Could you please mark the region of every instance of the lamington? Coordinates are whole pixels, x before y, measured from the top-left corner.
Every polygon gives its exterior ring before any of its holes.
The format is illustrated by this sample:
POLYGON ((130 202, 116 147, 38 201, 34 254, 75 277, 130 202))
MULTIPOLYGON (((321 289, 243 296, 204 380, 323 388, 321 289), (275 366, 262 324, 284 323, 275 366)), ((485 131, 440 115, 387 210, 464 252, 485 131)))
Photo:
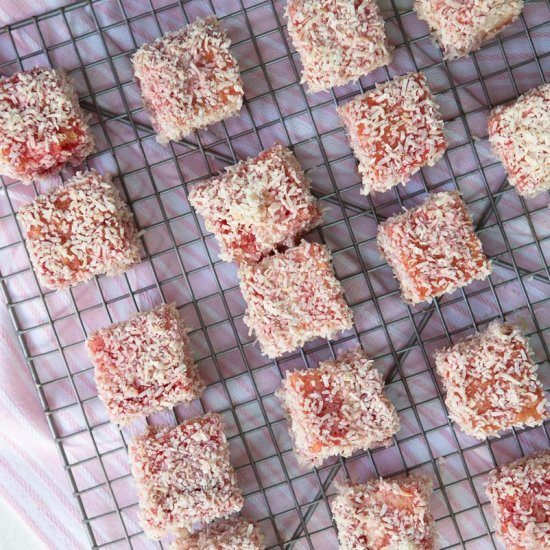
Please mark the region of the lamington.
POLYGON ((304 241, 300 245, 266 258, 256 264, 241 264, 239 272, 241 290, 247 305, 244 322, 256 335, 264 354, 272 358, 278 357, 303 345, 307 342, 318 337, 329 338, 352 327, 352 314, 344 299, 342 286, 335 276, 331 263, 331 256, 327 247, 318 244, 304 241))
POLYGON ((430 302, 435 298, 455 291, 469 284, 475 280, 484 280, 491 272, 491 265, 483 251, 481 242, 475 233, 472 220, 466 206, 457 192, 441 192, 429 195, 422 204, 403 213, 389 218, 379 226, 377 240, 382 255, 391 267, 398 282, 404 299, 411 304, 430 302))
POLYGON ((489 142, 502 163, 508 174, 508 182, 515 187, 518 193, 527 197, 534 196, 550 189, 550 143, 549 139, 550 131, 550 84, 545 84, 524 94, 510 105, 500 106, 493 110, 488 120, 488 128, 489 142))
POLYGON ((303 67, 302 83, 307 83, 310 92, 322 91, 354 81, 391 62, 392 56, 392 48, 389 44, 384 29, 384 22, 379 13, 379 9, 375 0, 290 0, 287 5, 288 31, 294 45, 300 56, 303 67))
POLYGON ((418 18, 427 23, 434 37, 441 47, 445 58, 450 60, 465 56, 479 49, 484 42, 494 37, 504 28, 517 19, 523 7, 523 0, 470 0, 460 1, 438 0, 416 0, 415 8, 418 18))
POLYGON ((433 166, 443 155, 447 147, 447 142, 443 132, 444 124, 432 94, 422 73, 412 73, 377 85, 372 91, 357 97, 337 109, 346 128, 350 143, 358 162, 363 184, 362 194, 368 195, 373 192, 384 192, 399 184, 404 184, 424 166, 433 166))
POLYGON ((320 466, 326 458, 340 454, 344 457, 350 457, 355 451, 390 445, 394 434, 399 430, 399 420, 395 408, 383 392, 384 382, 381 374, 367 358, 363 350, 357 348, 340 353, 336 360, 321 362, 319 367, 288 373, 277 393, 290 420, 290 430, 294 443, 294 451, 300 463, 307 467, 320 466))
POLYGON ((480 439, 498 435, 501 430, 541 425, 548 416, 548 405, 543 387, 537 376, 537 368, 532 359, 529 343, 516 326, 506 323, 494 321, 483 332, 479 332, 445 350, 436 353, 435 360, 438 372, 441 376, 447 391, 446 403, 450 416, 460 427, 464 433, 480 439))
POLYGON ((492 471, 489 475, 486 490, 494 512, 496 521, 496 532, 509 550, 542 550, 548 548, 550 543, 550 450, 536 455, 523 458, 492 471))
POLYGON ((432 487, 431 481, 426 477, 410 477, 402 479, 380 480, 370 481, 361 485, 341 487, 339 493, 331 507, 338 530, 341 550, 398 550, 404 549, 425 550, 434 550, 434 523, 429 504, 432 487))
POLYGON ((156 307, 149 311, 138 313, 128 320, 93 332, 86 341, 86 347, 95 368, 95 376, 99 397, 106 406, 111 421, 119 425, 126 425, 137 419, 158 411, 181 404, 187 404, 201 395, 204 387, 192 358, 190 343, 185 326, 174 303, 156 307))
POLYGON ((293 153, 281 145, 275 145, 252 158, 229 168, 221 175, 194 186, 189 194, 189 201, 205 219, 206 228, 214 233, 220 244, 222 251, 220 255, 225 261, 256 262, 280 248, 294 246, 300 236, 320 223, 321 211, 310 191, 310 185, 293 153))
POLYGON ((139 500, 140 516, 146 535, 156 540, 168 534, 176 533, 180 529, 190 530, 194 524, 211 522, 215 520, 227 518, 241 509, 244 501, 238 486, 235 472, 229 461, 229 449, 223 429, 221 417, 213 412, 203 416, 187 420, 175 427, 148 427, 145 433, 135 438, 129 446, 130 466, 137 488, 139 500))
POLYGON ((238 113, 241 108, 244 94, 237 62, 230 50, 230 39, 214 15, 203 19, 197 19, 191 24, 177 31, 167 33, 152 43, 145 44, 138 49, 132 59, 135 77, 140 88, 145 109, 149 115, 159 143, 163 144, 181 139, 195 130, 204 128, 238 113))
POLYGON ((63 185, 35 198, 33 202, 19 209, 18 218, 26 233, 26 244, 34 270, 41 284, 51 289, 62 289, 87 281, 100 274, 119 275, 140 260, 138 233, 130 210, 109 177, 93 170, 84 172, 78 172, 63 185))
POLYGON ((242 517, 235 516, 227 520, 223 520, 212 523, 205 528, 191 533, 183 531, 177 539, 172 543, 171 550, 264 550, 265 546, 262 534, 258 526, 242 517))
POLYGON ((94 141, 85 115, 79 104, 77 95, 71 80, 62 69, 35 68, 0 79, 0 174, 29 183, 33 180, 39 180, 58 173, 67 163, 79 166, 94 149, 94 141))

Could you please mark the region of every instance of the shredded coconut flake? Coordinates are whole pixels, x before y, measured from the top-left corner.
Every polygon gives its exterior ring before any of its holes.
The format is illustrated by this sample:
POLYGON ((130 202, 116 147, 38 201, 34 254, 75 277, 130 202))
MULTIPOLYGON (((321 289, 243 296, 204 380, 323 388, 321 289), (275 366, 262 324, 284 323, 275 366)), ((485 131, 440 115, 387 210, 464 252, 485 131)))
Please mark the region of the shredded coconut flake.
POLYGON ((310 91, 315 92, 326 90, 334 86, 340 86, 368 74, 378 68, 390 63, 392 55, 384 29, 384 20, 380 17, 378 6, 374 0, 289 0, 286 12, 288 19, 288 31, 296 49, 300 55, 304 69, 301 83, 307 83, 310 91))
POLYGON ((189 201, 205 219, 207 229, 215 234, 222 247, 221 257, 228 261, 258 261, 264 256, 282 246, 293 246, 301 235, 316 226, 321 220, 321 212, 309 189, 309 184, 292 152, 281 145, 276 145, 256 157, 228 168, 224 174, 197 185, 190 192, 189 201))
POLYGON ((496 532, 508 548, 515 550, 542 550, 550 548, 550 450, 540 454, 524 458, 492 471, 487 484, 487 493, 493 508, 496 520, 496 532))
POLYGON ((147 535, 156 539, 181 529, 190 529, 195 523, 207 523, 228 517, 242 508, 243 500, 234 471, 229 461, 229 449, 223 430, 221 416, 211 413, 204 416, 188 420, 175 427, 164 428, 148 427, 146 432, 135 439, 129 446, 131 470, 137 486, 142 524, 147 535))
POLYGON ((446 350, 437 353, 435 357, 438 372, 442 377, 447 390, 446 402, 450 416, 466 434, 482 439, 492 435, 498 435, 499 430, 541 425, 549 415, 547 409, 548 405, 542 385, 538 379, 536 366, 532 361, 528 342, 517 327, 493 321, 483 333, 478 333, 446 350))
POLYGON ((358 160, 364 187, 362 192, 366 195, 372 192, 383 192, 399 184, 404 184, 423 166, 433 166, 442 156, 447 146, 443 131, 444 124, 422 73, 412 73, 378 85, 374 90, 354 99, 338 109, 347 131, 351 145, 358 160))
POLYGON ((474 231, 472 220, 458 192, 442 192, 431 195, 420 205, 402 214, 391 217, 379 226, 377 241, 381 252, 392 269, 400 285, 404 299, 413 304, 417 304, 424 301, 431 302, 434 297, 453 292, 477 279, 483 281, 491 272, 491 265, 483 252, 481 243, 474 231))
POLYGON ((132 59, 136 79, 141 89, 143 102, 157 134, 157 141, 162 144, 182 138, 197 129, 201 129, 234 115, 242 108, 243 90, 237 63, 230 51, 230 40, 215 17, 211 16, 204 19, 197 19, 191 24, 177 31, 168 33, 154 42, 144 45, 136 51, 132 59))
POLYGON ((115 324, 92 333, 85 344, 94 366, 99 398, 104 402, 112 422, 123 425, 154 412, 183 403, 187 403, 200 396, 204 388, 192 358, 190 344, 183 322, 174 304, 158 306, 152 310, 137 314, 127 321, 115 324))
POLYGON ((45 286, 56 289, 68 287, 105 273, 114 275, 122 273, 135 263, 140 261, 137 232, 130 210, 108 177, 93 171, 78 172, 66 184, 51 190, 19 210, 18 217, 26 233, 27 246, 34 269, 41 283, 45 286))
POLYGON ((45 69, 37 67, 0 80, 0 174, 30 183, 34 179, 41 179, 59 172, 67 162, 77 166, 91 153, 94 147, 93 139, 73 86, 68 77, 62 70, 45 69))
POLYGON ((533 196, 550 189, 550 84, 545 84, 537 88, 529 91, 510 105, 497 107, 491 114, 488 121, 488 128, 489 140, 508 173, 509 183, 514 186, 521 195, 533 196))
POLYGON ((391 444, 392 437, 399 429, 399 420, 395 409, 383 392, 384 383, 380 372, 376 370, 360 348, 339 354, 338 360, 322 362, 318 368, 288 373, 277 394, 289 417, 291 426, 290 430, 294 441, 294 451, 299 461, 306 467, 320 466, 326 458, 339 454, 346 457, 358 450, 364 450, 377 446, 391 444))
POLYGON ((452 59, 464 56, 479 49, 482 43, 494 37, 505 27, 517 19, 523 7, 523 0, 416 0, 415 7, 419 19, 426 21, 440 46, 446 59, 452 59))
POLYGON ((352 314, 344 299, 341 285, 335 277, 331 264, 330 251, 324 246, 303 241, 299 246, 289 249, 283 253, 267 257, 257 264, 240 264, 240 286, 248 307, 244 320, 250 331, 254 330, 259 341, 264 354, 273 358, 295 349, 308 341, 318 337, 330 338, 342 331, 352 327, 352 314))
POLYGON ((411 477, 403 479, 369 481, 362 485, 341 487, 339 493, 332 506, 332 512, 338 528, 340 545, 341 550, 428 550, 434 550, 434 523, 429 508, 429 501, 432 490, 431 482, 426 477, 411 477))
POLYGON ((184 531, 176 541, 171 545, 171 550, 264 550, 265 546, 262 535, 258 526, 241 517, 236 516, 224 521, 218 521, 192 534, 184 531))

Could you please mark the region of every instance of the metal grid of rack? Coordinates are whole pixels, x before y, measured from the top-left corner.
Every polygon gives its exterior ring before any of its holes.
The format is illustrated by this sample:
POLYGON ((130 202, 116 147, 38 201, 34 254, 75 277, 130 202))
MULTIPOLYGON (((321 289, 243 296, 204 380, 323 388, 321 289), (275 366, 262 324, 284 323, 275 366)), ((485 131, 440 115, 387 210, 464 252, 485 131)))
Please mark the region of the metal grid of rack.
POLYGON ((550 1, 528 3, 520 20, 470 58, 445 63, 406 1, 389 0, 381 4, 391 42, 396 46, 395 62, 360 82, 327 93, 307 95, 299 83, 299 59, 287 37, 282 0, 154 1, 86 0, 0 29, 0 72, 5 75, 38 64, 64 67, 75 80, 82 106, 91 113, 97 148, 87 164, 113 172, 143 232, 143 263, 117 279, 103 277, 59 294, 40 288, 30 267, 15 215, 18 207, 51 183, 29 186, 6 180, 0 202, 0 270, 2 291, 93 548, 152 548, 164 545, 146 540, 139 526, 135 495, 126 459, 126 442, 133 430, 118 431, 109 422, 95 394, 92 370, 82 346, 88 330, 119 320, 161 301, 175 301, 188 325, 197 361, 208 388, 199 404, 152 416, 147 422, 174 422, 208 409, 220 412, 225 420, 233 458, 245 496, 244 514, 260 523, 270 548, 336 549, 337 543, 329 506, 337 481, 350 477, 355 483, 373 477, 423 471, 435 481, 433 505, 442 548, 498 548, 482 485, 485 474, 497 464, 550 445, 549 427, 511 431, 500 438, 478 443, 454 430, 445 413, 442 390, 430 364, 433 351, 500 317, 520 323, 530 335, 545 386, 549 390, 550 294, 548 195, 526 201, 515 193, 488 147, 483 123, 490 108, 550 79, 550 1), (276 142, 290 143, 313 183, 313 190, 326 208, 324 224, 307 238, 328 243, 355 317, 355 328, 334 342, 318 341, 273 363, 263 358, 241 322, 244 309, 233 266, 217 259, 216 245, 186 201, 187 186, 276 142), (283 414, 273 393, 286 369, 312 367, 359 340, 386 376, 388 394, 397 406, 403 425, 392 447, 332 460, 313 472, 301 471, 294 460, 283 414), (244 80, 246 99, 242 114, 184 141, 158 147, 132 80, 129 56, 141 43, 213 11, 230 34, 244 80), (451 145, 437 167, 424 169, 408 185, 371 198, 359 195, 359 174, 333 106, 387 78, 413 70, 423 70, 442 108, 451 145), (403 208, 417 203, 429 192, 459 188, 473 213, 477 231, 494 265, 493 276, 424 307, 405 306, 387 265, 376 254, 376 223, 403 208))

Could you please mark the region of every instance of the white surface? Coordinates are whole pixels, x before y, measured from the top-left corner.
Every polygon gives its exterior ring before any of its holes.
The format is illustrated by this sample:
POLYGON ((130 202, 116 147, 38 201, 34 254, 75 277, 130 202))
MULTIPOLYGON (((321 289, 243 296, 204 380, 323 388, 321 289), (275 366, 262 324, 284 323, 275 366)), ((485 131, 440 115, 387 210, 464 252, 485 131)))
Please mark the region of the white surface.
POLYGON ((24 523, 21 520, 14 510, 10 507, 4 499, 0 496, 0 550, 45 550, 46 548, 35 536, 31 529, 24 523))

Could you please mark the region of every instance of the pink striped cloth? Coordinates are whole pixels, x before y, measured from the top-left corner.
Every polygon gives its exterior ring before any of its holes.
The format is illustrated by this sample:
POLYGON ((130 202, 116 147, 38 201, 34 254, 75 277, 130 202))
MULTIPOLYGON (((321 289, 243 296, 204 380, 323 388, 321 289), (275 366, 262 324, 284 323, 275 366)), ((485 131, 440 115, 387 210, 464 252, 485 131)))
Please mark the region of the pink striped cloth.
POLYGON ((79 512, 50 431, 43 412, 29 371, 25 363, 5 305, 2 301, 0 308, 0 385, 0 413, 2 420, 0 427, 0 493, 47 548, 70 549, 76 550, 88 547, 79 512))
MULTIPOLYGON (((29 370, 23 358, 12 323, 3 300, 0 305, 0 415, 3 421, 0 425, 0 494, 47 548, 79 550, 89 547, 76 501, 72 495, 69 484, 35 389, 29 370)), ((21 0, 0 2, 0 26, 16 22, 58 7, 70 4, 72 0, 21 0)))
POLYGON ((0 413, 2 420, 0 427, 0 493, 44 544, 48 548, 70 548, 75 550, 88 547, 80 516, 58 453, 37 396, 33 382, 24 360, 6 308, 3 301, 0 310, 0 396, 0 413))

